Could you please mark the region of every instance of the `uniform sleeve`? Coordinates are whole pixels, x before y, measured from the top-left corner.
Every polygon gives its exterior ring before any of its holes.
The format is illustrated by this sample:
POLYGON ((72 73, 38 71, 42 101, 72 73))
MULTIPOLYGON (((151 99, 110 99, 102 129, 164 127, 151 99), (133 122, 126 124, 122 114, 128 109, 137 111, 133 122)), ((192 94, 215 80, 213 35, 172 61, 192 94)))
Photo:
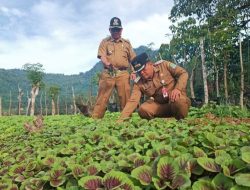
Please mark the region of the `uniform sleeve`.
POLYGON ((141 97, 141 93, 142 94, 138 85, 136 84, 134 84, 131 96, 130 98, 126 104, 126 105, 121 113, 120 119, 122 120, 127 118, 130 117, 133 112, 137 107, 137 106, 139 103, 141 97))
POLYGON ((130 42, 128 40, 129 46, 129 62, 130 62, 136 57, 136 53, 134 51, 130 42))
MULTIPOLYGON (((131 43, 128 41, 126 42, 128 42, 129 56, 129 63, 132 63, 131 62, 136 56, 136 54, 132 47, 131 43)), ((131 64, 130 65, 130 69, 133 73, 134 71, 134 69, 131 64)))
POLYGON ((97 58, 99 58, 99 60, 102 56, 106 56, 106 45, 105 40, 102 40, 99 46, 98 51, 97 58))
POLYGON ((175 89, 177 89, 181 91, 185 91, 187 86, 188 77, 188 73, 185 69, 170 62, 167 62, 167 65, 168 69, 173 77, 175 78, 177 82, 175 86, 175 89))

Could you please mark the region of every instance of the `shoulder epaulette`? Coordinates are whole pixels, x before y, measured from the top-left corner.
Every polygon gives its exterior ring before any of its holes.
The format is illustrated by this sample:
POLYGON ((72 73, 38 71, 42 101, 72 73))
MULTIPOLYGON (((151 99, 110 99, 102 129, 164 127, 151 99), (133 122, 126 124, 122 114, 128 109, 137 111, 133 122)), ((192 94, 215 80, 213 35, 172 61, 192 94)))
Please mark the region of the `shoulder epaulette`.
POLYGON ((164 62, 164 60, 158 60, 158 61, 154 63, 154 65, 158 65, 164 62))
POLYGON ((109 41, 111 38, 111 36, 107 36, 107 37, 102 40, 104 41, 109 41))
POLYGON ((123 41, 129 43, 131 42, 127 39, 122 38, 123 41))
POLYGON ((140 76, 137 76, 135 80, 133 81, 136 83, 138 83, 141 78, 140 76))

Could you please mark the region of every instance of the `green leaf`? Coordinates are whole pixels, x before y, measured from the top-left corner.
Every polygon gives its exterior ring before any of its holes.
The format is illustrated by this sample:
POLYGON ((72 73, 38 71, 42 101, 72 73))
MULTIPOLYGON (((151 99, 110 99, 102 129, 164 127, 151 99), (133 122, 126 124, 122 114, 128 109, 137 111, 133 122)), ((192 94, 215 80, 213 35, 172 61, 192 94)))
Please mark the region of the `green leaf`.
POLYGON ((193 150, 194 148, 194 153, 195 157, 198 157, 196 158, 201 157, 207 157, 206 153, 200 148, 195 146, 194 146, 193 150))
POLYGON ((201 181, 196 181, 192 186, 192 190, 216 190, 216 189, 212 183, 210 181, 206 180, 199 180, 201 181))
POLYGON ((131 173, 132 177, 133 177, 139 180, 142 185, 149 185, 151 183, 152 179, 152 169, 148 166, 145 165, 143 166, 138 167, 133 170, 132 171, 131 173))
POLYGON ((212 133, 208 132, 210 133, 206 133, 206 137, 208 140, 210 142, 214 145, 222 145, 224 143, 223 139, 222 139, 218 137, 212 133))
POLYGON ((249 190, 249 188, 247 187, 236 185, 234 186, 229 190, 249 190))
POLYGON ((198 158, 197 159, 198 164, 206 170, 212 172, 220 172, 221 169, 219 165, 216 164, 214 159, 210 158, 202 157, 198 158))
POLYGON ((249 165, 250 163, 250 146, 245 146, 241 148, 241 154, 242 160, 248 163, 249 165))
POLYGON ((229 188, 233 187, 234 183, 233 180, 227 177, 221 173, 218 174, 213 178, 212 182, 217 189, 231 189, 229 188))
POLYGON ((215 153, 215 162, 220 165, 229 165, 232 160, 231 156, 223 150, 216 150, 215 153))
POLYGON ((235 178, 236 183, 239 185, 250 187, 250 173, 245 173, 247 174, 241 173, 239 174, 237 174, 235 178))

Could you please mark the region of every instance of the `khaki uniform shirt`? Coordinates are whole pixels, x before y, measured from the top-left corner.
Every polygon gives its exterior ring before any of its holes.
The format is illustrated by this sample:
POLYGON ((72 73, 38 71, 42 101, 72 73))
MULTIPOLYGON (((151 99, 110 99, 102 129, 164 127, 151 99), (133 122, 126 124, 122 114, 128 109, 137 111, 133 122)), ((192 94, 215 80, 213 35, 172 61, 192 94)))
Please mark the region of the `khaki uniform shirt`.
POLYGON ((107 59, 114 67, 119 68, 126 68, 130 67, 130 63, 131 61, 136 55, 129 41, 122 38, 116 41, 109 36, 101 41, 98 51, 98 56, 96 57, 100 58, 102 56, 106 56, 107 59))
POLYGON ((142 78, 135 84, 134 85, 133 89, 132 94, 125 107, 121 114, 121 119, 126 118, 130 116, 137 107, 139 103, 142 94, 144 94, 149 97, 153 98, 155 102, 157 102, 161 104, 167 103, 169 102, 169 98, 163 98, 162 90, 163 84, 162 84, 164 81, 164 84, 167 89, 168 94, 171 94, 172 89, 176 89, 180 90, 182 95, 186 96, 186 89, 188 77, 188 74, 185 69, 174 64, 170 62, 162 60, 163 61, 156 62, 154 65, 154 75, 152 79, 150 80, 143 80, 142 78))

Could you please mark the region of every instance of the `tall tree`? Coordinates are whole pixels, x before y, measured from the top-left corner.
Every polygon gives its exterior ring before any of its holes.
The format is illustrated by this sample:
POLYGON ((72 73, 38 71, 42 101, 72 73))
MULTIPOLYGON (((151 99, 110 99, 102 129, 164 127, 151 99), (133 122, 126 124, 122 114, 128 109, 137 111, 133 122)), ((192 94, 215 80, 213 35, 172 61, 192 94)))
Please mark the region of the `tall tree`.
POLYGON ((60 92, 60 87, 56 85, 54 85, 50 87, 49 90, 49 94, 51 98, 52 110, 52 115, 55 115, 56 113, 56 108, 55 104, 57 97, 58 99, 59 90, 60 92))
POLYGON ((44 72, 43 65, 39 63, 34 64, 30 64, 28 63, 24 65, 23 68, 27 73, 27 77, 28 79, 31 83, 32 88, 30 93, 31 95, 31 102, 30 115, 33 116, 35 111, 35 101, 36 97, 39 93, 39 90, 42 85, 42 81, 44 74, 44 72))
POLYGON ((200 38, 200 42, 201 54, 202 72, 204 87, 204 100, 205 104, 208 104, 208 93, 207 78, 207 71, 205 63, 205 59, 204 44, 204 38, 200 38))
POLYGON ((244 69, 243 64, 242 51, 241 36, 240 34, 239 40, 239 44, 240 58, 240 66, 241 70, 240 75, 240 82, 241 80, 240 85, 240 101, 239 103, 241 108, 243 109, 244 104, 243 100, 244 96, 243 98, 244 92, 244 69))
POLYGON ((18 83, 18 115, 21 115, 22 103, 22 98, 23 94, 24 94, 22 89, 20 87, 18 83))

